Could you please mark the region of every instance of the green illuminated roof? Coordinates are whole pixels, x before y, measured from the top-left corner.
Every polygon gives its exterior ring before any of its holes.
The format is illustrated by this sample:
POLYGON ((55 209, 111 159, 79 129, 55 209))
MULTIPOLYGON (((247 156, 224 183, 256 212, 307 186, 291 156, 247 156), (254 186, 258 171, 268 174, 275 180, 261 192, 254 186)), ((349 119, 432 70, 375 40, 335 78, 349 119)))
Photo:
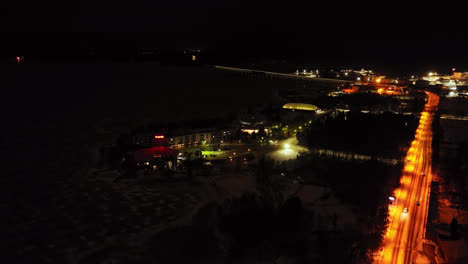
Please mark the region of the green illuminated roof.
POLYGON ((298 103, 288 103, 282 106, 284 107, 282 108, 286 109, 303 110, 310 111, 314 111, 318 109, 318 107, 314 105, 310 104, 298 103))

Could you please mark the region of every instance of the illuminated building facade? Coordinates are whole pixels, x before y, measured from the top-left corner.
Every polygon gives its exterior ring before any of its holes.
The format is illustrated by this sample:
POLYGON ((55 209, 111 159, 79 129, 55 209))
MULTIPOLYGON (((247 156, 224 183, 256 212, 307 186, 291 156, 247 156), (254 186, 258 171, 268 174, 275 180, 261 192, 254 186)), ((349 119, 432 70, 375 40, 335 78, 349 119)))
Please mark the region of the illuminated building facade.
POLYGON ((319 108, 316 106, 311 104, 299 103, 288 103, 284 105, 283 104, 283 109, 299 110, 308 111, 315 111, 319 108))
POLYGON ((220 138, 219 133, 215 130, 204 130, 195 132, 195 131, 182 134, 183 135, 169 137, 167 141, 169 145, 177 148, 184 147, 194 146, 207 145, 216 145, 220 143, 220 138))
POLYGON ((169 147, 177 148, 194 146, 209 145, 219 144, 222 139, 220 136, 221 132, 217 129, 211 128, 209 129, 205 129, 185 130, 160 133, 149 133, 137 134, 132 136, 132 144, 144 147, 164 146, 169 147))
POLYGON ((132 143, 136 145, 145 146, 163 146, 167 145, 166 142, 165 136, 162 134, 146 133, 144 134, 137 134, 132 137, 132 143))

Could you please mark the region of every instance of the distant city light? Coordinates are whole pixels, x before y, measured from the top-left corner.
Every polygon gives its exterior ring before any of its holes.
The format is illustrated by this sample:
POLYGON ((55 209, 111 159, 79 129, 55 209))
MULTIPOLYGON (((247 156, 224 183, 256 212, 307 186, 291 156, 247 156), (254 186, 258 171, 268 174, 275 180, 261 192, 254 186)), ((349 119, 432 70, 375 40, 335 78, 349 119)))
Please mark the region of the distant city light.
POLYGON ((241 129, 241 131, 249 134, 256 133, 258 133, 258 129, 241 129))
POLYGON ((155 139, 164 139, 164 135, 155 135, 155 139))
POLYGON ((357 77, 358 82, 361 78, 359 77, 357 77))

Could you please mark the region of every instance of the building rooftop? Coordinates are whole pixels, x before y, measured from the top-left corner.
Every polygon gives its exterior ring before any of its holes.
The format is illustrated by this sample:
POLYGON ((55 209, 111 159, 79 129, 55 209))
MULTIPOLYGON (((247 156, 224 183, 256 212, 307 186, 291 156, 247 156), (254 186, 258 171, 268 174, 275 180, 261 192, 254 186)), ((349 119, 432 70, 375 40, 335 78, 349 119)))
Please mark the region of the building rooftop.
POLYGON ((315 111, 319 108, 316 106, 311 104, 299 103, 288 103, 282 106, 284 107, 282 108, 286 109, 301 110, 311 111, 315 111))

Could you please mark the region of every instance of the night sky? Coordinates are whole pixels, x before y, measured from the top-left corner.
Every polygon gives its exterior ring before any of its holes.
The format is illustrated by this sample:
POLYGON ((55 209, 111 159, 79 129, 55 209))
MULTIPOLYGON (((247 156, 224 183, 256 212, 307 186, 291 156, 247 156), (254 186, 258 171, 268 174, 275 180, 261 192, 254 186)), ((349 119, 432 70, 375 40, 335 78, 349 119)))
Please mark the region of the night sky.
POLYGON ((139 1, 120 6, 113 2, 96 4, 85 2, 60 4, 43 2, 34 4, 10 6, 8 14, 2 18, 0 27, 6 40, 8 51, 31 46, 51 49, 72 46, 84 47, 96 45, 123 47, 148 46, 163 47, 201 47, 221 54, 228 53, 238 56, 262 56, 286 59, 310 60, 322 63, 362 63, 445 64, 464 65, 468 60, 468 32, 462 20, 461 9, 455 7, 394 5, 373 6, 360 3, 317 2, 314 6, 295 6, 291 3, 280 6, 268 5, 262 6, 245 3, 226 4, 213 1, 164 3, 157 1, 139 1))

